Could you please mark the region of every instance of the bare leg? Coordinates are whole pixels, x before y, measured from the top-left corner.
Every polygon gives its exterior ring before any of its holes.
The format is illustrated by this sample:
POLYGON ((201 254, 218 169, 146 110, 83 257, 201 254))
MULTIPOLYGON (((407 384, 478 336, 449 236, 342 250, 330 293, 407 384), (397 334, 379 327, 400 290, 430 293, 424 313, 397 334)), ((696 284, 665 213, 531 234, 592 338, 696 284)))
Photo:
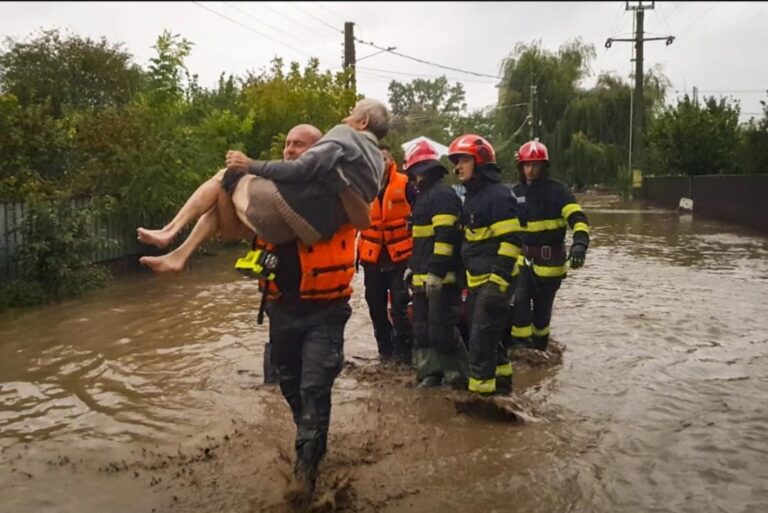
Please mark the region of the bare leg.
POLYGON ((191 221, 198 218, 208 211, 217 204, 221 191, 221 178, 226 170, 220 170, 216 175, 201 185, 190 197, 171 222, 159 230, 149 230, 141 227, 137 229, 138 240, 143 243, 154 245, 160 248, 167 247, 173 240, 179 231, 191 221))
POLYGON ((193 253, 204 242, 214 237, 218 231, 224 240, 252 239, 254 232, 240 221, 230 197, 220 188, 220 196, 214 207, 200 217, 192 231, 184 242, 173 251, 165 255, 155 257, 147 256, 140 258, 139 262, 149 267, 154 271, 159 273, 170 272, 177 272, 182 270, 193 253))

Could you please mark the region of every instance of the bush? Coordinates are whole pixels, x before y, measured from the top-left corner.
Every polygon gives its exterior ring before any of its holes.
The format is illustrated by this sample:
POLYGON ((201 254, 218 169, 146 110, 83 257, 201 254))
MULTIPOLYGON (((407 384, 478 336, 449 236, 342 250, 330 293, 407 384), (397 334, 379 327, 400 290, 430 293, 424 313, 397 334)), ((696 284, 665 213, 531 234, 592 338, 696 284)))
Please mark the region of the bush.
MULTIPOLYGON (((57 200, 59 201, 31 203, 20 228, 23 242, 17 255, 21 272, 21 282, 37 284, 47 298, 56 300, 79 295, 89 290, 101 287, 108 283, 109 273, 103 268, 92 264, 96 251, 114 242, 100 239, 95 232, 94 228, 98 213, 97 208, 93 202, 83 206, 77 206, 70 200, 57 200)), ((39 293, 33 293, 32 297, 37 297, 39 293)), ((22 297, 16 294, 17 300, 22 297)))

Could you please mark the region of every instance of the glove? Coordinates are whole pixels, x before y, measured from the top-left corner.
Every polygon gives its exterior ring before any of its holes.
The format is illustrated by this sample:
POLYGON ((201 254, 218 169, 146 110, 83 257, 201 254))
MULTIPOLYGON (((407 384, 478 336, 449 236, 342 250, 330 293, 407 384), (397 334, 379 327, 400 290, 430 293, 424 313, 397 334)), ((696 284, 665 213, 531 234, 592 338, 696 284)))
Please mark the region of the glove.
POLYGON ((570 264, 572 269, 577 269, 583 266, 585 261, 587 248, 584 244, 576 243, 571 246, 569 254, 570 264))
POLYGON ((429 296, 433 294, 439 294, 443 286, 443 280, 439 276, 429 273, 425 280, 425 287, 427 295, 429 296))
POLYGON ((407 288, 412 286, 412 279, 413 273, 412 269, 408 268, 406 268, 403 275, 403 281, 407 288))

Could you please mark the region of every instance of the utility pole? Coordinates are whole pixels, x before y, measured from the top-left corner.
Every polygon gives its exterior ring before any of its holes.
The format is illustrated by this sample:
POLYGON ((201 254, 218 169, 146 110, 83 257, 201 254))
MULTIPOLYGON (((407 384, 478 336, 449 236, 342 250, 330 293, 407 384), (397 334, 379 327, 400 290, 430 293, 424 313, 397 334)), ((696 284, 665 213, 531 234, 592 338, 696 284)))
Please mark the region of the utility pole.
POLYGON ((698 106, 698 88, 695 86, 693 86, 693 101, 694 105, 698 106))
POLYGON ((644 141, 645 107, 643 87, 644 76, 643 65, 643 45, 645 41, 665 40, 667 46, 673 43, 675 36, 644 38, 644 13, 646 9, 652 10, 655 6, 655 1, 647 2, 640 1, 634 2, 625 1, 625 11, 635 11, 636 19, 636 30, 633 38, 608 38, 604 46, 609 49, 614 41, 635 42, 635 86, 632 101, 632 129, 629 168, 629 172, 632 173, 632 168, 643 169, 644 141))
POLYGON ((344 39, 344 58, 343 67, 347 69, 351 68, 352 72, 351 78, 348 84, 348 88, 356 89, 355 65, 356 65, 355 47, 354 36, 354 22, 345 22, 344 39))
POLYGON ((539 128, 539 119, 540 115, 539 113, 538 98, 537 85, 531 85, 531 102, 532 108, 530 113, 531 115, 531 141, 540 137, 539 128))

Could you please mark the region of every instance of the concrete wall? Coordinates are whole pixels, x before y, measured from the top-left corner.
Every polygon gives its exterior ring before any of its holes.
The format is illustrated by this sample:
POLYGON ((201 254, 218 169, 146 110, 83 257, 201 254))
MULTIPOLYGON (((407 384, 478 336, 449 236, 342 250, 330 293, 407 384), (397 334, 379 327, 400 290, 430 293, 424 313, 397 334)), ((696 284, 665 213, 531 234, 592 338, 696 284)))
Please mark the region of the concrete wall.
POLYGON ((681 196, 693 199, 694 205, 693 212, 694 216, 702 216, 754 228, 768 233, 768 173, 759 175, 708 175, 688 177, 643 177, 642 198, 649 203, 667 208, 677 208, 681 196))

